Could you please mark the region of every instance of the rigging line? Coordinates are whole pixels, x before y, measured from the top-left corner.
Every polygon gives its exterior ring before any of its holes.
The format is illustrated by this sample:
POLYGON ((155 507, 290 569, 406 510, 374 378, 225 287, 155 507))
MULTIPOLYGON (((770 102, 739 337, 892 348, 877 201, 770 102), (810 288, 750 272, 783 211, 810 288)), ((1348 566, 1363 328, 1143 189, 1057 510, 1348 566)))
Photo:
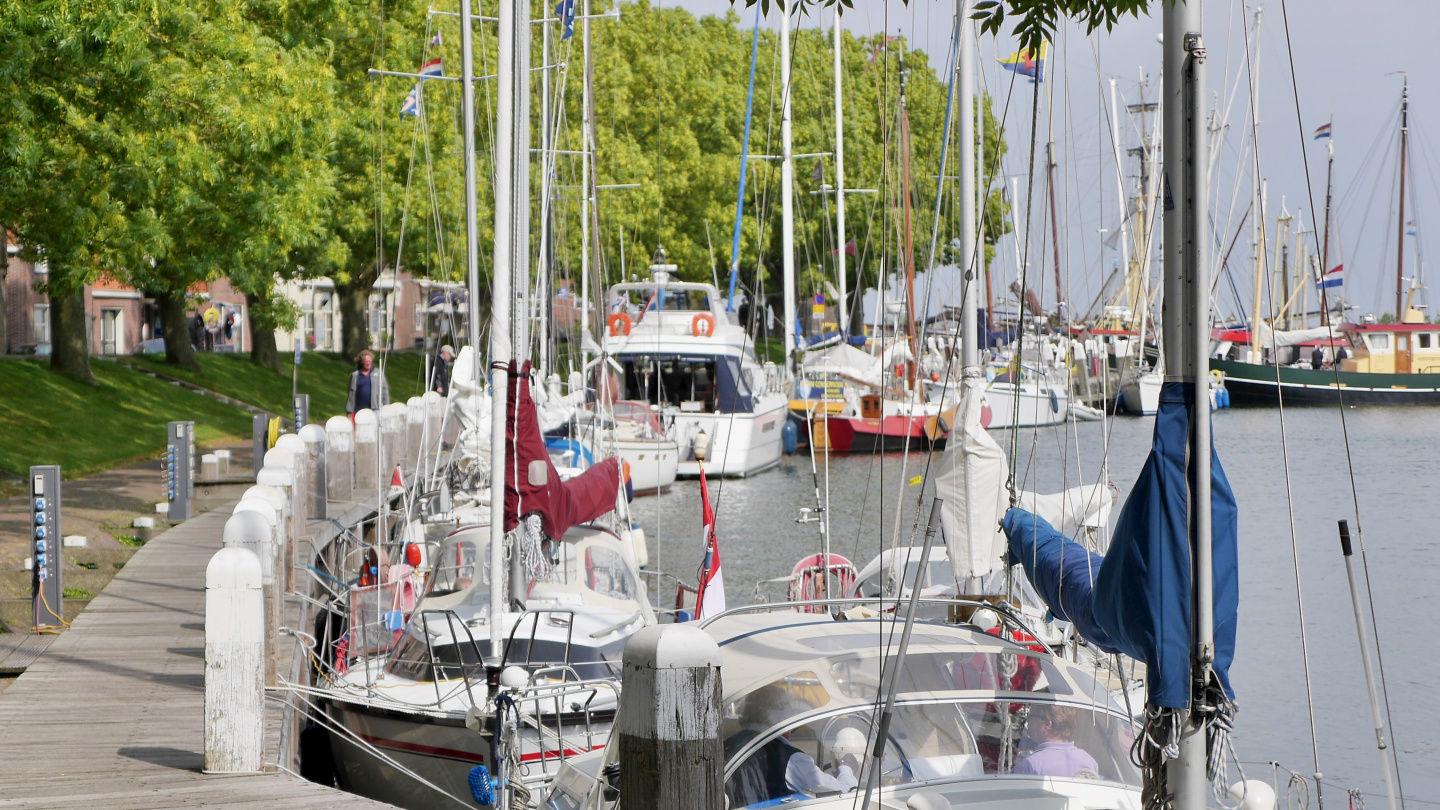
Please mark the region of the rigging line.
MULTIPOLYGON (((1404 806, 1404 795, 1395 730, 1388 697, 1381 641, 1370 580, 1364 535, 1361 528, 1360 511, 1347 424, 1343 402, 1343 395, 1339 380, 1339 368, 1335 367, 1337 407, 1341 419, 1342 433, 1351 485, 1353 505, 1355 512, 1362 567, 1366 581, 1366 589, 1371 621, 1376 637, 1376 652, 1381 684, 1381 693, 1386 709, 1386 720, 1391 732, 1391 758, 1395 766, 1396 790, 1400 797, 1402 810, 1404 806)), ((1304 134, 1288 19, 1286 0, 1281 0, 1282 21, 1285 32, 1287 53, 1292 82, 1292 92, 1295 104, 1297 135, 1303 144, 1304 134)), ((1308 156, 1302 145, 1302 161, 1305 168, 1307 192, 1310 196, 1311 210, 1314 210, 1313 186, 1310 179, 1308 156)), ((1327 318, 1328 331, 1333 342, 1334 324, 1327 318)), ((1323 286, 1321 292, 1322 311, 1326 305, 1323 286)), ((1279 380, 1279 367, 1277 363, 1277 395, 1280 391, 1279 380)), ((1311 233, 1317 241, 1317 254, 1319 249, 1318 234, 1311 233)), ((1316 769, 1318 780, 1319 768, 1317 760, 1316 769)), ((1282 434, 1283 438, 1283 410, 1282 406, 1282 434)), ((1314 722, 1312 709, 1312 736, 1314 722)), ((1272 342, 1276 339, 1272 329, 1272 342)), ((1397 313, 1398 320, 1404 313, 1397 313)), ((1258 147, 1255 155, 1258 163, 1258 147)), ((1297 590, 1298 586, 1298 566, 1297 562, 1297 590)))
MULTIPOLYGON (((1038 106, 1040 91, 1037 85, 1032 94, 1032 115, 1027 177, 1026 228, 1020 265, 1017 269, 1020 291, 1018 312, 1021 328, 1017 334, 1016 355, 1016 378, 1023 377, 1019 367, 1023 364, 1025 294, 1028 286, 1028 260, 1030 247, 1031 223, 1033 212, 1034 171, 1038 115, 1038 106)), ((1014 393, 1012 398, 1010 480, 1006 483, 1013 501, 1016 489, 1015 475, 1018 462, 1018 444, 1021 388, 1018 381, 1011 381, 1014 393)))
MULTIPOLYGON (((1292 558, 1296 588, 1299 629, 1314 773, 1317 781, 1321 772, 1314 709, 1313 685, 1311 681, 1298 548, 1293 506, 1293 494, 1288 454, 1288 439, 1285 420, 1284 393, 1280 383, 1280 368, 1278 361, 1278 340, 1272 328, 1271 333, 1271 355, 1277 362, 1275 366, 1278 413, 1281 438, 1287 509, 1292 547, 1292 558)), ((1260 177, 1260 161, 1258 137, 1258 113, 1252 91, 1248 105, 1250 116, 1249 123, 1254 133, 1251 138, 1255 175, 1260 177)), ((1254 67, 1251 60, 1248 30, 1245 35, 1247 75, 1254 77, 1254 67)), ((1261 271, 1268 275, 1270 271, 1265 252, 1261 251, 1261 271)), ((1277 316, 1273 295, 1270 300, 1272 324, 1277 316)), ((1307 160, 1307 190, 1310 185, 1307 160)), ((1258 312, 1259 301, 1253 303, 1258 312)), ((1346 442, 1348 460, 1348 438, 1346 442)), ((1295 99, 1298 106, 1298 92, 1295 99)), ((1297 105, 1297 124, 1299 124, 1297 105)), ((1300 136, 1303 140, 1303 128, 1300 136)), ((1292 88, 1294 76, 1292 71, 1292 88)))

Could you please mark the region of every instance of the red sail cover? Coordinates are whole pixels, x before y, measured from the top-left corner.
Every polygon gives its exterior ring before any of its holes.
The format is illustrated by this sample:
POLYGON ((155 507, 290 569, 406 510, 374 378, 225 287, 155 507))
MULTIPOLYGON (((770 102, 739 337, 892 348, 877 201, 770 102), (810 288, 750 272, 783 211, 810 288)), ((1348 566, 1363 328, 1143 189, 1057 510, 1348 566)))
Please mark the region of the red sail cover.
POLYGON ((504 528, 508 532, 517 526, 521 517, 539 513, 543 531, 550 538, 559 540, 571 526, 589 521, 614 509, 620 483, 620 467, 617 459, 611 458, 597 463, 577 477, 563 482, 550 460, 538 422, 538 413, 530 389, 531 365, 528 361, 517 371, 513 362, 508 372, 504 528))

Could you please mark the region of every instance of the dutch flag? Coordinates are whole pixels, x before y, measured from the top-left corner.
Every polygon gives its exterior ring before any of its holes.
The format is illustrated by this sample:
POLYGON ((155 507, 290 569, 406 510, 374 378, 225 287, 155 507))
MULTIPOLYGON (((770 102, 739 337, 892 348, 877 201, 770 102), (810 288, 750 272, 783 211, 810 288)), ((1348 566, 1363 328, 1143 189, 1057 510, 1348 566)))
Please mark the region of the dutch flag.
POLYGON ((424 77, 435 76, 443 76, 443 59, 438 57, 424 63, 419 70, 419 74, 424 77))
POLYGON ((1325 289, 1340 287, 1343 285, 1343 263, 1324 273, 1320 280, 1320 288, 1325 289))
POLYGON ((1317 128, 1314 133, 1313 139, 1317 140, 1322 139, 1326 139, 1331 137, 1331 123, 1327 123, 1317 128))
POLYGON ((715 515, 708 497, 708 490, 703 465, 700 471, 700 490, 703 506, 702 518, 705 552, 700 569, 696 610, 696 619, 701 620, 718 615, 726 610, 726 603, 720 557, 715 529, 715 515))

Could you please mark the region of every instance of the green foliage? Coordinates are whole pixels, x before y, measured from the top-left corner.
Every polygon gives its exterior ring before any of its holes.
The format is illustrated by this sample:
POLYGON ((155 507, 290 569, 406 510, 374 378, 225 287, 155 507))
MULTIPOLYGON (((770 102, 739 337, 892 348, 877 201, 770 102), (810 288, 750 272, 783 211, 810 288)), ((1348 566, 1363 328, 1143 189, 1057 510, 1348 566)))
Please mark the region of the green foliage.
POLYGON ((83 588, 77 587, 63 587, 63 596, 68 599, 75 599, 86 600, 95 598, 95 594, 83 588))
POLYGON ((1007 17, 1015 20, 1013 34, 1022 48, 1038 49, 1042 41, 1052 41, 1061 17, 1068 17, 1085 26, 1087 34, 1092 34, 1102 26, 1109 32, 1125 14, 1137 18, 1146 13, 1153 0, 982 0, 975 5, 975 19, 980 20, 982 33, 999 34, 1007 17))
MULTIPOLYGON (((734 13, 697 19, 682 8, 656 9, 644 1, 621 6, 622 23, 595 26, 596 77, 597 181, 600 185, 640 183, 640 189, 599 193, 602 243, 608 283, 644 270, 659 243, 685 279, 708 280, 728 273, 753 33, 734 13)), ((899 250, 895 231, 900 212, 898 115, 902 68, 912 136, 913 208, 917 266, 927 260, 948 91, 922 52, 909 50, 904 39, 859 38, 842 35, 846 188, 880 189, 880 195, 851 195, 847 200, 847 237, 857 241, 859 255, 846 261, 852 290, 857 272, 872 286, 882 264, 895 269, 899 250)), ((833 44, 829 31, 808 27, 795 31, 792 48, 793 148, 796 154, 834 153, 833 44)), ((802 297, 824 291, 833 283, 836 249, 832 194, 816 194, 835 180, 833 156, 796 160, 796 257, 802 297)), ((764 283, 769 292, 777 292, 781 256, 780 162, 751 160, 739 261, 743 284, 764 283)), ((776 34, 762 29, 757 63, 751 155, 775 155, 780 153, 780 93, 776 34)), ((1004 144, 987 97, 983 104, 988 166, 1004 144)), ((987 223, 989 239, 1008 231, 1003 200, 995 193, 987 223)), ((952 205, 942 209, 940 262, 959 219, 952 205)), ((569 115, 558 148, 580 148, 579 115, 569 115)), ((557 257, 563 273, 579 264, 578 237, 557 257)), ((567 109, 579 110, 580 86, 575 81, 566 86, 567 109)), ((946 173, 953 175, 958 160, 953 152, 946 173)), ((955 184, 945 192, 953 202, 955 184)))
POLYGON ((134 371, 118 363, 98 362, 92 367, 98 384, 90 385, 48 371, 41 360, 0 360, 0 434, 10 438, 0 444, 0 469, 20 474, 35 464, 60 464, 67 478, 82 476, 161 451, 165 445, 166 422, 173 420, 195 420, 198 442, 210 443, 251 434, 250 413, 134 371))

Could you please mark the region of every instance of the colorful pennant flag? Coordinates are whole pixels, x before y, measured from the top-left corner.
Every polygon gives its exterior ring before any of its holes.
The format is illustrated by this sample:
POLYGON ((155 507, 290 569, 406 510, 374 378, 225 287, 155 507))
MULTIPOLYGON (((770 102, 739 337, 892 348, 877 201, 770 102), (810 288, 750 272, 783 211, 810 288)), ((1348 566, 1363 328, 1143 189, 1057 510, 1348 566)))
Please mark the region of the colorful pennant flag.
POLYGON ((702 522, 705 552, 700 569, 696 610, 696 620, 702 620, 726 611, 726 605, 720 555, 715 529, 715 515, 708 497, 708 489, 703 464, 700 471, 700 492, 702 500, 702 522))
POLYGON ((562 0, 555 6, 555 15, 561 19, 563 29, 562 40, 571 38, 574 33, 574 24, 576 16, 576 5, 575 0, 562 0))
POLYGON ((1042 43, 1039 52, 1038 58, 1028 49, 1015 52, 1005 59, 998 60, 1003 67, 1020 75, 1029 77, 1036 83, 1045 81, 1045 68, 1048 52, 1048 43, 1042 43))

